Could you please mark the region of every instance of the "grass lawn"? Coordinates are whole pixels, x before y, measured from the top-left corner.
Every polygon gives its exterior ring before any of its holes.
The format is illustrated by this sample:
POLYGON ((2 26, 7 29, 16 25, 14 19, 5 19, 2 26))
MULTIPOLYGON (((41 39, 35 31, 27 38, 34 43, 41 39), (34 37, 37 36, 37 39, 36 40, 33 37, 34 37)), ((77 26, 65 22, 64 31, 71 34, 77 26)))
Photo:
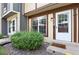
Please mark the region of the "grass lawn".
POLYGON ((4 55, 5 54, 5 50, 4 47, 0 46, 0 55, 4 55))

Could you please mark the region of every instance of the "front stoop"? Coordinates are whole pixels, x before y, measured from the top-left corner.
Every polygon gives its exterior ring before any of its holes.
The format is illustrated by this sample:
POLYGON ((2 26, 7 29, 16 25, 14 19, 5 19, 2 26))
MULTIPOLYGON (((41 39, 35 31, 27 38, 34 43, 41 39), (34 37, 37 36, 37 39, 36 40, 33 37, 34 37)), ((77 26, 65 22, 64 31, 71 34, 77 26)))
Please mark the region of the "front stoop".
POLYGON ((64 52, 64 49, 58 48, 53 46, 49 46, 48 48, 47 46, 47 52, 52 53, 50 54, 56 53, 54 51, 58 52, 63 53, 64 52), (63 52, 62 52, 62 51, 63 51, 63 52))
POLYGON ((79 43, 70 42, 66 41, 54 40, 53 39, 52 45, 54 43, 63 44, 67 47, 64 49, 59 47, 53 46, 51 45, 47 47, 47 52, 52 53, 53 53, 53 51, 59 52, 64 54, 67 55, 79 55, 79 43))
POLYGON ((53 46, 49 46, 47 49, 47 52, 52 53, 55 51, 58 52, 63 53, 65 55, 79 55, 79 48, 77 47, 78 48, 73 47, 72 46, 70 50, 70 48, 65 49, 53 46))
POLYGON ((0 39, 0 45, 4 45, 11 42, 12 41, 8 38, 2 38, 4 39, 0 39))

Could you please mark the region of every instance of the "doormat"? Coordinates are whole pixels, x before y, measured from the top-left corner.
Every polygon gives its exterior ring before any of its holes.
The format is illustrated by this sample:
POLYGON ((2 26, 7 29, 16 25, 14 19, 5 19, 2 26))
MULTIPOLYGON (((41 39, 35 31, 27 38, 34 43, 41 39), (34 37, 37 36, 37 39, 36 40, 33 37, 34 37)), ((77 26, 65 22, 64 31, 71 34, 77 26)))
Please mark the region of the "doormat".
POLYGON ((54 43, 51 45, 57 47, 61 48, 66 49, 66 45, 64 44, 54 43))

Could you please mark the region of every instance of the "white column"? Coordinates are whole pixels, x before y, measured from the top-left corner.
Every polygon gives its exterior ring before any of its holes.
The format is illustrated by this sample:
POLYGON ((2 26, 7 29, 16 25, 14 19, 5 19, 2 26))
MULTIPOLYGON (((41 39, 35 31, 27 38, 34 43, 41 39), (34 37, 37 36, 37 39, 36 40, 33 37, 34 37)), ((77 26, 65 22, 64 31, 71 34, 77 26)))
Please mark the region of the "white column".
POLYGON ((29 33, 31 30, 31 17, 29 20, 29 33))
POLYGON ((53 13, 49 14, 48 15, 48 37, 45 37, 45 41, 51 43, 52 43, 53 39, 53 13))
POLYGON ((16 31, 19 32, 20 32, 20 24, 21 26, 20 21, 20 13, 18 11, 17 16, 17 22, 16 20, 17 24, 16 29, 17 27, 16 31))
POLYGON ((74 42, 74 10, 72 8, 72 42, 74 42))
POLYGON ((77 24, 76 22, 77 26, 77 31, 76 29, 77 35, 77 44, 78 42, 78 8, 76 9, 76 13, 77 17, 76 15, 77 19, 77 24))

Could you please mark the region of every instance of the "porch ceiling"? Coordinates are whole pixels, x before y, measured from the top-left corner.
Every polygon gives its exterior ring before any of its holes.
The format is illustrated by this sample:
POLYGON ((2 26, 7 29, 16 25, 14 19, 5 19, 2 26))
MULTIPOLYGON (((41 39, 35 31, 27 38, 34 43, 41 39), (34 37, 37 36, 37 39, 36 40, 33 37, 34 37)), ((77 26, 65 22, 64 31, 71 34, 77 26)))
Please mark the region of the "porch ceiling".
POLYGON ((56 4, 51 3, 49 4, 48 4, 44 6, 34 10, 24 14, 26 15, 24 16, 30 16, 44 12, 49 10, 53 10, 53 9, 57 8, 71 4, 73 3, 54 3, 56 4))

